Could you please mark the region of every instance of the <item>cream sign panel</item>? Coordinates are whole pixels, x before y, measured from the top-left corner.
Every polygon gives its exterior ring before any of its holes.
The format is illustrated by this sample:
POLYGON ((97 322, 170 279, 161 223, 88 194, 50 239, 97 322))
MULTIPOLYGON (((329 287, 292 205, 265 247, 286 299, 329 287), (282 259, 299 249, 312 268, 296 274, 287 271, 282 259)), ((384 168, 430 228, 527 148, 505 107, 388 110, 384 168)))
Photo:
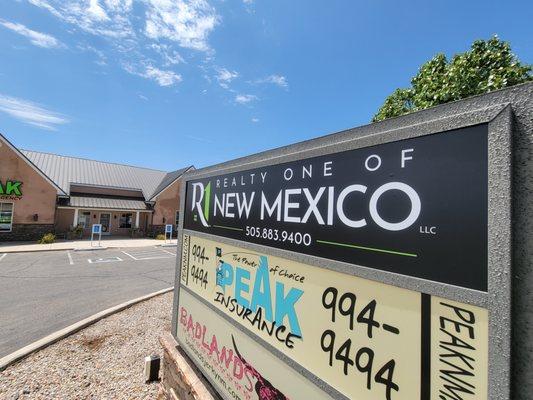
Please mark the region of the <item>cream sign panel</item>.
POLYGON ((285 368, 282 362, 263 350, 253 339, 235 329, 221 317, 215 314, 205 305, 183 290, 180 295, 178 339, 187 352, 204 371, 223 397, 231 399, 252 400, 281 399, 332 399, 328 395, 296 372, 285 368))
MULTIPOLYGON (((487 399, 487 369, 488 323, 487 310, 352 276, 291 261, 184 234, 181 261, 181 282, 178 336, 183 344, 186 315, 183 309, 182 296, 194 297, 209 305, 201 315, 209 320, 224 315, 247 332, 283 354, 292 367, 303 367, 311 377, 318 377, 337 392, 349 398, 365 400, 462 399, 487 399)), ((250 353, 249 362, 273 356, 267 351, 250 353)), ((273 373, 278 367, 274 363, 266 369, 273 373)), ((298 395, 292 398, 309 398, 298 395)))

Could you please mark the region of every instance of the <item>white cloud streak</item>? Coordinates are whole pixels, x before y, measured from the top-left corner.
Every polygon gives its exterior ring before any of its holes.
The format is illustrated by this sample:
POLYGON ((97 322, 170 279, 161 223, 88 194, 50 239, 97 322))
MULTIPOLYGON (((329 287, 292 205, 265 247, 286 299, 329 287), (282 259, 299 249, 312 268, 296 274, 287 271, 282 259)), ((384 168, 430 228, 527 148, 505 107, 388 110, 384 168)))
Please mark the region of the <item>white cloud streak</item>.
POLYGON ((106 66, 107 64, 107 58, 103 51, 100 50, 92 46, 88 45, 81 45, 81 44, 77 46, 78 49, 85 52, 90 52, 96 55, 97 59, 94 63, 100 66, 106 66))
POLYGON ((155 81, 162 87, 166 87, 175 85, 182 81, 182 76, 170 70, 162 70, 149 64, 139 68, 134 65, 130 64, 124 64, 124 69, 131 74, 155 81))
POLYGON ((284 88, 288 88, 288 82, 285 76, 274 74, 265 78, 257 80, 256 83, 270 83, 278 86, 284 88))
POLYGON ((218 68, 216 78, 220 86, 226 89, 230 88, 229 87, 229 83, 233 80, 239 76, 239 74, 235 71, 229 71, 228 69, 224 68, 218 68))
POLYGON ((25 37, 30 40, 30 42, 36 46, 49 49, 58 48, 65 48, 66 46, 61 42, 57 39, 51 35, 36 31, 30 29, 23 24, 6 21, 0 19, 0 24, 6 28, 16 33, 25 37))
POLYGON ((240 104, 247 104, 252 102, 258 100, 258 97, 254 95, 246 94, 240 94, 235 97, 235 101, 240 104))
POLYGON ((27 0, 32 4, 48 11, 58 18, 77 27, 82 30, 97 35, 115 39, 133 37, 134 33, 129 17, 132 7, 132 0, 106 0, 102 1, 96 0, 27 0))
POLYGON ((62 125, 68 123, 69 121, 64 115, 51 111, 36 103, 26 100, 1 94, 0 92, 0 111, 5 113, 25 123, 48 130, 56 130, 57 125, 62 125))
POLYGON ((152 66, 147 66, 144 76, 150 79, 154 80, 161 86, 171 86, 178 83, 182 81, 182 76, 172 71, 162 70, 152 66))
POLYGON ((181 63, 185 63, 185 61, 181 55, 176 51, 171 48, 171 46, 165 44, 153 43, 149 47, 159 54, 162 59, 165 66, 176 65, 181 63))

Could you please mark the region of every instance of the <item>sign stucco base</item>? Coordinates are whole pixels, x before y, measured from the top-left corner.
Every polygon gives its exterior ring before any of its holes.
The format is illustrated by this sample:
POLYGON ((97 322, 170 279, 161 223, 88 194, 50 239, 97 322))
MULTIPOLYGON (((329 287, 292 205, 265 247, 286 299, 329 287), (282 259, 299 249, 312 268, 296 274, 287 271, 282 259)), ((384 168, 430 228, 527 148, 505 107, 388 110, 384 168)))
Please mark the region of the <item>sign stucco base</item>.
POLYGON ((159 340, 163 348, 162 375, 158 396, 158 400, 175 400, 176 398, 180 400, 219 400, 220 398, 213 388, 198 369, 189 358, 180 348, 177 342, 169 332, 163 335, 159 340))

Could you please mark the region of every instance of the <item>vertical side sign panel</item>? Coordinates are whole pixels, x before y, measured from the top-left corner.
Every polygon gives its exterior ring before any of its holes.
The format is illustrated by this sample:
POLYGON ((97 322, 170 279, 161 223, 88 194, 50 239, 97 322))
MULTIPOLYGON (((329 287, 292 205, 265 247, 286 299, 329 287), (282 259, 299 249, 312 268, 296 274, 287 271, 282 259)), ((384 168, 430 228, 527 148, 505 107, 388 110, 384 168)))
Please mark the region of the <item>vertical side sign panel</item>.
POLYGON ((189 265, 190 247, 190 236, 184 234, 182 240, 181 260, 181 264, 180 281, 182 285, 188 285, 188 269, 189 265))
POLYGON ((431 363, 432 367, 431 382, 431 399, 488 399, 488 310, 482 308, 437 297, 431 297, 431 363))
POLYGON ((329 396, 298 373, 289 369, 278 359, 266 351, 251 338, 241 332, 215 313, 186 291, 182 290, 179 295, 178 340, 187 353, 202 370, 223 397, 230 400, 241 399, 259 400, 272 399, 323 399, 332 400, 329 396))

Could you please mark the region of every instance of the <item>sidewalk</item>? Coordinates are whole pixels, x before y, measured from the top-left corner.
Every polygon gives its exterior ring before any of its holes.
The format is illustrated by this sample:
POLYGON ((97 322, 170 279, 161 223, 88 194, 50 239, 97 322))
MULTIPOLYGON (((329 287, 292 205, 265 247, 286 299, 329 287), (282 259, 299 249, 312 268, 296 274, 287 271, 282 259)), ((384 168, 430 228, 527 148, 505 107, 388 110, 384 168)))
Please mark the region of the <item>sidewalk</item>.
MULTIPOLYGON (((66 250, 87 250, 91 249, 91 241, 88 239, 71 241, 61 240, 51 244, 37 244, 34 242, 10 242, 0 244, 0 253, 27 252, 66 250)), ((101 244, 102 248, 121 248, 144 247, 165 245, 165 243, 170 244, 168 241, 145 238, 136 239, 126 238, 102 238, 101 244)), ((170 242, 174 245, 177 245, 177 240, 174 239, 170 242)), ((98 241, 96 241, 92 244, 97 247, 98 241)))

